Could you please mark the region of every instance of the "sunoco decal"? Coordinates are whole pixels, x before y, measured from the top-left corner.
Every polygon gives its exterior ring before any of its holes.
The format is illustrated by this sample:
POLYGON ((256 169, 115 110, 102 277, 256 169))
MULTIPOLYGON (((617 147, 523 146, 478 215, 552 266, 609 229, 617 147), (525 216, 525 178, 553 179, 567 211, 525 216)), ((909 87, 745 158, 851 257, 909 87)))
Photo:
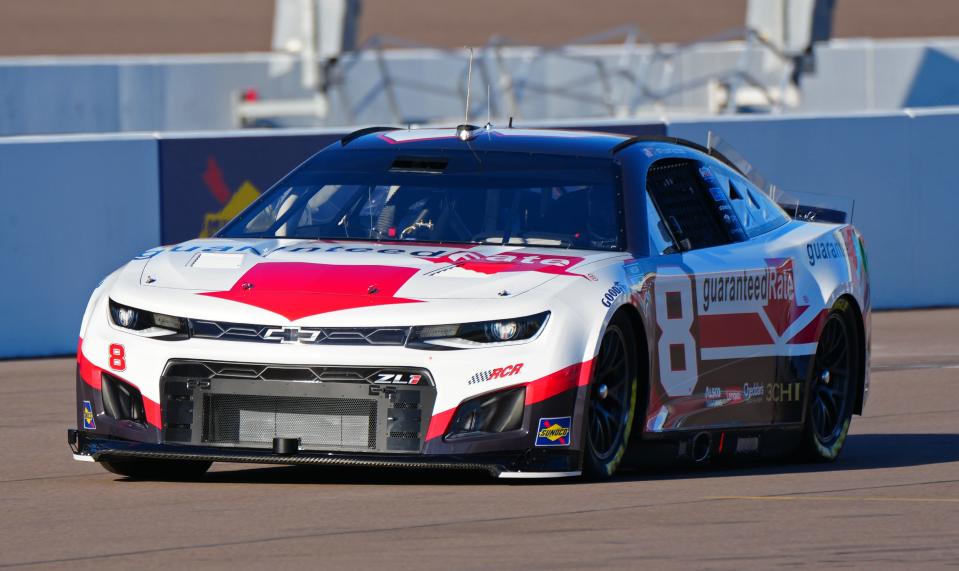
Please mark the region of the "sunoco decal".
POLYGON ((540 418, 538 426, 535 446, 539 447, 554 446, 570 446, 571 417, 556 417, 554 418, 540 418))

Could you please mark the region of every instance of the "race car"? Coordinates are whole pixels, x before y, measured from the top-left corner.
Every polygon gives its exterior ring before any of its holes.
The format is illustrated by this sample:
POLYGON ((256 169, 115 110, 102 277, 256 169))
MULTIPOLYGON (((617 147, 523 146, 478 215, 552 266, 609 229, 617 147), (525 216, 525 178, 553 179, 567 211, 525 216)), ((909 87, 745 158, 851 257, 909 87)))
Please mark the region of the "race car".
POLYGON ((296 168, 211 237, 147 250, 106 278, 92 294, 82 322, 77 354, 77 429, 67 432, 74 457, 132 478, 193 478, 216 462, 485 470, 498 478, 608 477, 652 446, 688 463, 750 455, 793 454, 826 462, 840 455, 853 414, 861 414, 869 391, 870 303, 867 261, 862 238, 852 224, 789 214, 719 151, 678 139, 570 131, 461 126, 454 129, 365 129, 343 137, 296 168))

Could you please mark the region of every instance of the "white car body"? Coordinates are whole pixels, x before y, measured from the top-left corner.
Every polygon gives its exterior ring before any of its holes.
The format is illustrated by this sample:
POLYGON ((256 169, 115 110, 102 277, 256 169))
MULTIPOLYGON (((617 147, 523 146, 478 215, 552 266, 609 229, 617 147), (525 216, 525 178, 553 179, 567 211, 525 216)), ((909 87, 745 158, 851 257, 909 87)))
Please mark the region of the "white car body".
MULTIPOLYGON (((147 458, 167 450, 165 407, 161 380, 171 361, 258 364, 280 367, 371 367, 387 370, 370 383, 391 385, 390 370, 427 370, 435 386, 410 449, 390 451, 379 439, 373 447, 311 444, 305 437, 298 456, 277 456, 265 440, 252 446, 203 444, 197 434, 164 457, 190 459, 191 444, 204 459, 295 463, 322 456, 360 464, 425 463, 481 465, 504 477, 578 475, 593 363, 608 325, 617 313, 628 310, 646 341, 640 348, 645 394, 636 415, 642 440, 674 439, 684 444, 697 433, 741 435, 742 444, 729 446, 741 453, 755 452, 754 441, 769 427, 800 428, 804 422, 807 387, 783 376, 783 366, 815 356, 819 331, 831 308, 846 299, 863 318, 865 360, 868 364, 868 282, 860 238, 852 226, 791 220, 768 232, 729 245, 657 254, 644 236, 647 252, 568 249, 529 246, 284 238, 209 238, 148 250, 109 276, 93 293, 81 326, 78 353, 78 425, 88 441, 76 450, 81 457, 106 458, 120 450, 134 455, 140 443, 147 458), (512 319, 548 312, 548 319, 531 339, 447 350, 429 350, 398 344, 328 344, 316 342, 330 330, 408 328, 512 319), (520 431, 450 438, 447 432, 458 408, 475 397, 525 386, 524 419, 520 431), (179 340, 157 339, 164 331, 131 331, 115 324, 109 301, 116 304, 200 322, 249 325, 260 335, 255 341, 193 336, 179 340), (100 393, 103 373, 134 386, 142 396, 145 419, 113 420, 105 411, 100 393), (562 418, 554 433, 543 432, 543 419, 562 418)), ((722 163, 686 147, 650 143, 644 159, 639 146, 629 152, 646 162, 671 154, 699 159, 718 171, 722 163)), ((861 381, 859 411, 868 390, 868 366, 861 381)), ((411 391, 405 375, 396 386, 411 391)), ((713 453, 725 452, 716 438, 713 453)), ((420 139, 397 135, 406 144, 420 139)))

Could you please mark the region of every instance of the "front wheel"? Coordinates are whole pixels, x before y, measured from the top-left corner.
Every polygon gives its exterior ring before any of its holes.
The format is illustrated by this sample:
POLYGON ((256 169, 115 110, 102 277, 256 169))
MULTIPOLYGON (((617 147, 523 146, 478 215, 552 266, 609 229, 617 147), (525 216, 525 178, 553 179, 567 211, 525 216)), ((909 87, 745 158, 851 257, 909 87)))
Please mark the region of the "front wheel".
POLYGON ((859 349, 855 319, 846 301, 842 299, 827 317, 822 330, 813 363, 811 389, 800 453, 808 459, 815 461, 833 461, 839 456, 849 431, 859 375, 859 349))
POLYGON ((635 337, 632 326, 628 319, 621 314, 612 320, 605 331, 595 363, 589 390, 586 421, 584 427, 584 448, 583 475, 591 479, 606 479, 612 476, 620 464, 625 453, 634 420, 637 395, 637 363, 635 337))
POLYGON ((112 473, 138 480, 189 480, 199 478, 210 468, 212 462, 194 461, 152 460, 111 460, 99 462, 103 468, 112 473))

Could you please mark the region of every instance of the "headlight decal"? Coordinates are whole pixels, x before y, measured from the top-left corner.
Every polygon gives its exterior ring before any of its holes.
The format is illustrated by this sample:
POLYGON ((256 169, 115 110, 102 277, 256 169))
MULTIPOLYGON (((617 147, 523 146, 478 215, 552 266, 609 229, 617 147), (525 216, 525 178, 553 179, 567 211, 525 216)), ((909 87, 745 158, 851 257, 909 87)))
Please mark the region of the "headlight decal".
POLYGON ((189 337, 189 328, 188 321, 182 318, 148 311, 120 304, 110 298, 109 303, 109 313, 112 324, 116 327, 126 331, 144 336, 169 340, 185 339, 189 337))
POLYGON ((407 346, 415 348, 439 350, 446 349, 463 349, 487 347, 527 342, 540 335, 551 313, 547 311, 538 314, 516 318, 503 319, 490 321, 455 324, 421 326, 413 328, 407 346))

